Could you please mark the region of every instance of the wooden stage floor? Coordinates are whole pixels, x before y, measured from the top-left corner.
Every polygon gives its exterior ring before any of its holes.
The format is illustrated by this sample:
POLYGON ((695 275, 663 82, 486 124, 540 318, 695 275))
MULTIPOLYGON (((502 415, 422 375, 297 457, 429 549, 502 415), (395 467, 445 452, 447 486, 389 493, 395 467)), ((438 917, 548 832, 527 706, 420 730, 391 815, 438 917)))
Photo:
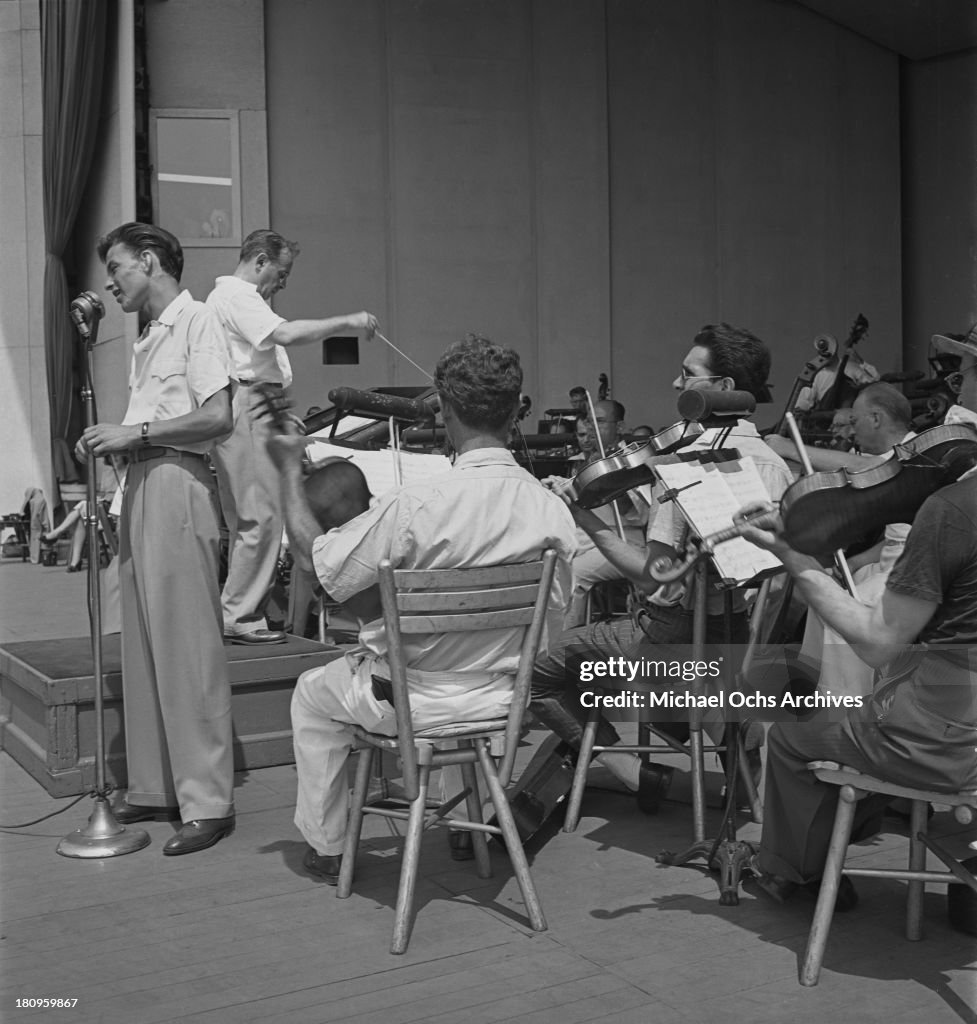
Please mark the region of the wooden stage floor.
MULTIPOLYGON (((7 755, 0 757, 0 1020, 212 1024, 328 1022, 605 1022, 656 1024, 699 1022, 977 1024, 977 939, 949 929, 943 888, 933 887, 925 898, 926 939, 912 944, 903 939, 903 888, 900 883, 858 879, 861 906, 835 920, 820 986, 803 990, 795 979, 813 905, 802 901, 779 908, 746 892, 738 907, 719 907, 715 880, 698 868, 661 868, 654 861, 660 849, 681 849, 688 843, 692 813, 686 804, 669 801, 658 818, 644 817, 627 794, 589 789, 576 834, 552 833, 531 847, 533 871, 549 923, 547 933, 529 932, 505 854, 493 852, 495 879, 479 880, 469 865, 451 862, 443 835, 432 834, 425 841, 413 940, 402 958, 388 955, 397 874, 396 841, 383 820, 370 818, 354 896, 346 901, 301 871, 302 843, 291 822, 295 784, 292 766, 256 769, 236 776, 237 832, 208 851, 179 859, 160 856, 173 825, 150 822, 151 846, 133 855, 102 861, 68 860, 54 853, 60 837, 84 825, 91 801, 52 797, 7 755), (75 1009, 17 1009, 16 999, 77 998, 75 1009), (66 808, 65 813, 22 829, 8 827, 66 808)), ((0 563, 0 642, 86 634, 83 575, 5 560, 0 563)), ((901 863, 906 845, 896 830, 857 850, 867 865, 901 863)), ((940 812, 932 823, 959 853, 977 836, 940 812)), ((744 822, 742 837, 756 838, 759 827, 744 822)), ((533 731, 522 762, 544 735, 533 731)))

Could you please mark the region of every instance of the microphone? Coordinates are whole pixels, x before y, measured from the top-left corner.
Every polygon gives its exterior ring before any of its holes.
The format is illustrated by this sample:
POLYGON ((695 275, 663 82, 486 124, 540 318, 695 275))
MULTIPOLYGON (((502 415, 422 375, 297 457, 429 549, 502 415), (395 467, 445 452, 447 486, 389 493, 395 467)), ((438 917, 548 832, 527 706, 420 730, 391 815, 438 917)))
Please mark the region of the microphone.
POLYGON ((91 326, 103 317, 105 312, 105 307, 98 295, 94 292, 89 290, 82 293, 70 304, 70 315, 79 333, 86 341, 90 338, 91 326))
POLYGON ((678 397, 677 408, 679 416, 686 420, 705 420, 713 417, 730 418, 737 418, 751 415, 756 409, 756 399, 748 391, 728 390, 693 389, 681 392, 678 397))
POLYGON ((406 421, 430 420, 434 418, 434 410, 423 401, 361 390, 344 386, 330 390, 328 394, 329 401, 341 411, 352 413, 370 413, 406 421))

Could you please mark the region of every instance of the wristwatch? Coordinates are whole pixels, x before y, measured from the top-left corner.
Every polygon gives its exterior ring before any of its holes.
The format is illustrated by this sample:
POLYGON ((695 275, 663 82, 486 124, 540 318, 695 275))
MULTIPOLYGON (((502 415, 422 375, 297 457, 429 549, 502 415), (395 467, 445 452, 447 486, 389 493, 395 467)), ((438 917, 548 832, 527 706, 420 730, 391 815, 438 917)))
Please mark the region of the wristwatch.
POLYGON ((148 421, 141 424, 141 429, 140 433, 141 441, 143 447, 150 447, 149 429, 150 425, 148 421))

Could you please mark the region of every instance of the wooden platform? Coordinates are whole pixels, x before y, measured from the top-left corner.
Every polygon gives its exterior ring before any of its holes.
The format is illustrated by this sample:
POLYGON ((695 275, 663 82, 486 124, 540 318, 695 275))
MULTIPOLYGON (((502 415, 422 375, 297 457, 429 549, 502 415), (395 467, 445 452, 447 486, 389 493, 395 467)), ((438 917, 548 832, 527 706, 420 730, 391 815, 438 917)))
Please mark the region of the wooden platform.
MULTIPOLYGON (((94 787, 96 738, 93 667, 90 638, 75 638, 7 643, 0 648, 0 749, 5 750, 55 797, 84 793, 94 787)), ((290 764, 293 759, 289 706, 294 682, 303 671, 329 662, 342 654, 343 649, 291 636, 285 644, 258 647, 226 646, 232 690, 235 770, 290 764)), ((123 724, 120 637, 115 634, 103 638, 103 656, 105 740, 109 781, 120 788, 126 784, 125 741, 123 724)))

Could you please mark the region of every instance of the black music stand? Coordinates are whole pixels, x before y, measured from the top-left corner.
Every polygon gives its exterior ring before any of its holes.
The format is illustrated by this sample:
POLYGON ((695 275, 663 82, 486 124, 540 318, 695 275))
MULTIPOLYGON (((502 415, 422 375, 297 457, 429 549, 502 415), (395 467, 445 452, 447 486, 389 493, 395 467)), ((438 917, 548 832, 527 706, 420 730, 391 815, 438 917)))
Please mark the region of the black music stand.
MULTIPOLYGON (((736 906, 739 902, 738 890, 742 872, 753 854, 753 848, 747 843, 736 838, 736 782, 739 771, 746 779, 749 770, 741 762, 741 724, 738 717, 726 721, 722 746, 726 751, 725 777, 726 795, 722 819, 717 836, 711 839, 705 837, 705 815, 702 722, 699 710, 694 708, 690 718, 690 743, 692 754, 694 843, 679 854, 663 850, 656 859, 658 863, 668 866, 681 866, 697 859, 704 859, 708 869, 719 872, 720 906, 736 906)), ((693 634, 693 660, 705 661, 705 649, 708 573, 708 562, 702 558, 695 566, 693 634)), ((764 614, 769 587, 768 577, 761 585, 751 620, 751 634, 740 670, 733 676, 741 678, 748 672, 757 641, 758 625, 764 614)), ((724 593, 727 620, 726 645, 731 648, 729 623, 732 589, 724 593)), ((754 819, 761 819, 754 806, 754 819)))

